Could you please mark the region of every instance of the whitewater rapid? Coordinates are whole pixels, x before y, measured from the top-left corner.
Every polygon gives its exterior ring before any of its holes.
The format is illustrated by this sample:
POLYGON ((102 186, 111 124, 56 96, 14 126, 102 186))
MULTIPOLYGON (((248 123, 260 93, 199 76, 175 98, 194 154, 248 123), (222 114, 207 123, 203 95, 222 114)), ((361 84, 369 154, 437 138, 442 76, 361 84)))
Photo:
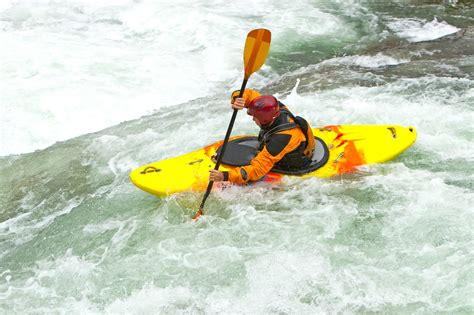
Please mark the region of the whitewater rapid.
MULTIPOLYGON (((474 49, 473 8, 466 0, 424 4, 419 1, 364 2, 316 1, 173 1, 46 1, 1 1, 0 7, 0 313, 11 314, 197 314, 376 314, 473 314, 473 201, 474 49), (248 30, 264 26, 272 31, 272 46, 265 66, 250 79, 249 86, 277 96, 295 113, 306 118, 314 127, 338 124, 398 124, 417 128, 417 143, 398 158, 386 164, 366 166, 355 173, 329 179, 286 178, 281 186, 261 185, 231 188, 211 194, 206 204, 206 214, 197 224, 190 221, 203 195, 191 192, 158 199, 131 185, 129 171, 141 165, 186 153, 222 139, 231 115, 229 95, 242 81, 242 48, 248 30)), ((256 127, 246 114, 239 112, 232 135, 257 133, 256 127)))
MULTIPOLYGON (((168 106, 176 106, 190 100, 235 88, 236 82, 241 79, 243 39, 250 29, 263 25, 274 30, 272 50, 281 50, 295 41, 289 34, 304 38, 346 29, 343 22, 335 16, 324 13, 304 1, 288 6, 267 1, 256 4, 248 1, 231 3, 216 3, 209 5, 201 1, 179 1, 170 6, 167 2, 142 1, 138 3, 134 1, 67 1, 59 3, 46 1, 11 1, 4 3, 0 13, 1 25, 0 40, 6 49, 1 49, 2 71, 1 123, 2 127, 1 155, 30 152, 73 137, 98 130, 157 111, 168 106), (315 18, 323 22, 324 28, 311 26, 310 21, 315 18), (300 18, 307 24, 291 23, 300 18)), ((267 79, 254 75, 253 85, 259 87, 272 76, 270 66, 263 69, 267 79)))

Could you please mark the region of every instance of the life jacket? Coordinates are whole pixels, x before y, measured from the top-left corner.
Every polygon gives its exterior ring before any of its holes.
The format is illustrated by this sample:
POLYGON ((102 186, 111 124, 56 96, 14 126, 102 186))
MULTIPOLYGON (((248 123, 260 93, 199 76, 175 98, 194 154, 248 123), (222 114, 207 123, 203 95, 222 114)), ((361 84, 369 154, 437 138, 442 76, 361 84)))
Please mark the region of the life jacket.
POLYGON ((268 127, 262 128, 258 136, 259 146, 259 151, 263 150, 264 146, 268 143, 272 135, 279 132, 296 128, 300 128, 305 136, 306 141, 302 141, 296 149, 286 154, 274 167, 281 169, 285 169, 292 170, 301 168, 311 159, 314 146, 311 149, 307 147, 309 143, 314 143, 314 137, 307 121, 303 118, 299 116, 295 116, 287 109, 285 105, 279 102, 280 108, 280 116, 268 127))

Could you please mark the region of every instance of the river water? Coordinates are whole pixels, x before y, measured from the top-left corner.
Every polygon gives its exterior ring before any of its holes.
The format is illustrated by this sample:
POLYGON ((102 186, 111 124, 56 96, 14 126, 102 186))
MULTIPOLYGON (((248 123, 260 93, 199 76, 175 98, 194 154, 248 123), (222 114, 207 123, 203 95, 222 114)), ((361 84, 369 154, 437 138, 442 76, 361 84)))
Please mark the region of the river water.
MULTIPOLYGON (((0 3, 0 174, 0 314, 112 314, 408 314, 472 314, 474 310, 474 215, 474 4, 470 1, 332 1, 326 0, 264 1, 171 1, 13 0, 0 3), (396 124, 417 127, 418 139, 414 146, 390 163, 361 168, 359 172, 332 179, 286 179, 280 187, 264 186, 235 187, 211 194, 206 204, 206 215, 196 224, 190 220, 203 195, 191 192, 160 199, 137 189, 129 181, 129 172, 140 165, 192 151, 223 138, 231 113, 228 102, 230 92, 239 88, 242 78, 242 50, 247 31, 261 26, 272 30, 272 46, 265 66, 250 78, 248 86, 275 95, 314 126, 341 124, 396 124)), ((258 131, 247 115, 239 114, 232 134, 252 134, 258 131)))

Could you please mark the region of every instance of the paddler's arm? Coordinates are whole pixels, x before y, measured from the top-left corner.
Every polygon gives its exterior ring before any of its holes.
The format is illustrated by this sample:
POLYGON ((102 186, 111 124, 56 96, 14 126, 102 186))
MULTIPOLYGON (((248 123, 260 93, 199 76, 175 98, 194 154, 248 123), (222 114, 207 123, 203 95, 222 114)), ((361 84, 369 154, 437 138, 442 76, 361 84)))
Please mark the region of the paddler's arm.
MULTIPOLYGON (((258 153, 256 157, 251 160, 250 165, 235 168, 228 171, 228 181, 235 183, 242 184, 246 183, 250 181, 256 181, 265 176, 273 167, 283 156, 283 155, 272 156, 268 151, 265 146, 264 149, 258 153)), ((225 171, 224 174, 225 177, 225 171)))
POLYGON ((240 91, 241 90, 237 90, 232 93, 231 98, 231 105, 232 109, 236 109, 240 110, 244 108, 247 108, 250 102, 255 98, 261 95, 258 91, 250 89, 245 89, 242 98, 238 98, 240 91))
POLYGON ((272 156, 265 147, 261 152, 258 153, 256 157, 252 160, 250 165, 242 167, 237 167, 228 171, 221 172, 223 171, 210 170, 210 180, 215 181, 228 181, 241 184, 245 183, 249 181, 256 181, 266 175, 273 167, 275 163, 282 159, 272 156))
POLYGON ((302 134, 297 135, 291 130, 283 131, 272 137, 269 143, 258 153, 256 157, 251 160, 250 165, 234 168, 224 172, 211 170, 210 180, 219 181, 229 181, 235 183, 243 184, 249 181, 256 181, 265 176, 273 167, 280 160, 288 153, 296 149, 300 145, 302 134))
MULTIPOLYGON (((250 89, 245 89, 242 98, 239 98, 240 90, 234 91, 231 96, 231 105, 232 109, 242 110, 247 107, 250 102, 255 98, 261 95, 258 91, 250 89)), ((210 181, 216 181, 214 182, 223 181, 229 181, 229 176, 228 172, 223 172, 215 170, 210 170, 210 181)))

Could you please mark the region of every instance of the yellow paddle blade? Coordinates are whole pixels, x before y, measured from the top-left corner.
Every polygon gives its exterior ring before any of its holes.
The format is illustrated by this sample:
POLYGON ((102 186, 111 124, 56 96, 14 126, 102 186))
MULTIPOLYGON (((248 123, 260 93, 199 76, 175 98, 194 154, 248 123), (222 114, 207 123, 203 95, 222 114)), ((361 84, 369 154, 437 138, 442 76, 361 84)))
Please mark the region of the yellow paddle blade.
POLYGON ((262 66, 265 61, 268 54, 270 48, 271 36, 271 32, 266 29, 255 29, 248 33, 245 45, 244 52, 244 57, 245 79, 248 79, 251 74, 256 71, 262 66))

